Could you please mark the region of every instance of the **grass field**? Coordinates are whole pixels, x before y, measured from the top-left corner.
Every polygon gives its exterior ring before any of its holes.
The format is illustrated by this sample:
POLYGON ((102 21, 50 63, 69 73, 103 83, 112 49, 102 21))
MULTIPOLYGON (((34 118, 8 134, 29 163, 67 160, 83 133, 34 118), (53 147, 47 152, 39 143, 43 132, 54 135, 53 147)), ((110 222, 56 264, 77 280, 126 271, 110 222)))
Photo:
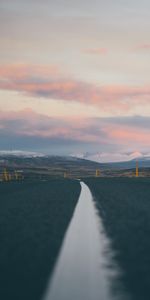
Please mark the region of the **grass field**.
POLYGON ((64 235, 70 221, 80 193, 80 186, 78 182, 66 179, 58 180, 26 182, 0 183, 0 299, 5 300, 40 300, 45 289, 61 246, 64 235))
POLYGON ((115 258, 123 273, 122 281, 126 289, 131 295, 131 299, 138 300, 150 300, 150 179, 140 178, 101 178, 95 179, 93 178, 85 180, 92 192, 94 196, 98 210, 102 218, 107 235, 109 236, 112 243, 112 247, 116 254, 115 258))

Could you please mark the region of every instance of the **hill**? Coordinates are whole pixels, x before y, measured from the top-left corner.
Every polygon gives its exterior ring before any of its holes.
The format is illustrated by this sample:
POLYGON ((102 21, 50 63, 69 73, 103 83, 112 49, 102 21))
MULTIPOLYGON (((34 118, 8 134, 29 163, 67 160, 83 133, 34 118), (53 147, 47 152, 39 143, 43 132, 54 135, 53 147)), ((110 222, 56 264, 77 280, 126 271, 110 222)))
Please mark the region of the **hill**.
MULTIPOLYGON (((135 175, 136 159, 126 162, 100 163, 86 159, 68 156, 26 156, 8 155, 4 155, 0 155, 0 173, 2 173, 5 167, 10 173, 16 170, 23 173, 25 178, 32 178, 44 179, 53 177, 57 178, 62 177, 71 177, 75 178, 86 177, 94 177, 97 169, 100 170, 100 176, 120 176, 131 176, 135 175)), ((150 160, 147 158, 138 158, 140 175, 143 176, 150 176, 150 160)))

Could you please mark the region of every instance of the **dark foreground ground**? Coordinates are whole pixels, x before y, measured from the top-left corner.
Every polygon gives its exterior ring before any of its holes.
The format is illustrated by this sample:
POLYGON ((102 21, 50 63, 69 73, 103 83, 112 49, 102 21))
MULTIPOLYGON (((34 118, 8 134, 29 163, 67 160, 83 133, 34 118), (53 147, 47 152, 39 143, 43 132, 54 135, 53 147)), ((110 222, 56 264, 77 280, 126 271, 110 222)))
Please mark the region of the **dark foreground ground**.
POLYGON ((32 182, 0 183, 0 300, 40 300, 44 292, 58 254, 64 235, 70 221, 80 193, 80 186, 78 182, 69 179, 63 180, 60 179, 47 182, 36 181, 32 182))
POLYGON ((104 178, 94 179, 94 178, 85 180, 94 195, 98 210, 102 218, 106 232, 112 242, 112 246, 115 251, 116 255, 115 259, 123 272, 122 282, 126 289, 131 295, 131 299, 136 300, 150 300, 150 179, 140 178, 104 178))

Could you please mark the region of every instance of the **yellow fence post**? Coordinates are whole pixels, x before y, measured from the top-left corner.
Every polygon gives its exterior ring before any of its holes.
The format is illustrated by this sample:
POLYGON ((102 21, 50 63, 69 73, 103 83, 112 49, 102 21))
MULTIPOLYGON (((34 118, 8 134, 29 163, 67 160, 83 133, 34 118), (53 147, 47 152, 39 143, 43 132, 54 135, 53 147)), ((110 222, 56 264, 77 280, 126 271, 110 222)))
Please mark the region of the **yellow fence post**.
POLYGON ((3 173, 3 177, 4 181, 9 181, 9 175, 6 169, 4 169, 3 173))
POLYGON ((64 178, 67 178, 67 172, 64 172, 64 178))
POLYGON ((98 169, 96 169, 96 173, 95 176, 98 177, 100 176, 100 170, 98 169))
POLYGON ((139 172, 138 161, 136 161, 136 177, 139 177, 139 172))

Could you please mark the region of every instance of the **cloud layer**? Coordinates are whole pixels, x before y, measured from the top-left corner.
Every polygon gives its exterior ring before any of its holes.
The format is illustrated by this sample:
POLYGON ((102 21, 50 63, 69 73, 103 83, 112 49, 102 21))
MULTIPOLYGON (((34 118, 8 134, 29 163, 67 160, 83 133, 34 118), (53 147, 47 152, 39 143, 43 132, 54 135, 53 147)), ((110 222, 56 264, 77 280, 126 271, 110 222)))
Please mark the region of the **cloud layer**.
POLYGON ((107 112, 120 113, 125 114, 131 110, 134 112, 138 106, 142 108, 144 104, 150 109, 150 86, 138 86, 110 85, 104 86, 96 85, 74 79, 61 73, 58 67, 54 66, 44 67, 46 66, 28 65, 19 64, 17 65, 4 65, 0 67, 0 89, 5 90, 16 91, 37 97, 41 97, 50 99, 54 99, 58 101, 62 100, 69 102, 73 101, 99 107, 103 111, 107 112))
MULTIPOLYGON (((56 118, 46 117, 30 110, 26 110, 19 112, 0 112, 0 133, 2 138, 1 141, 1 147, 4 148, 3 142, 4 138, 10 139, 11 143, 14 138, 28 140, 28 143, 35 140, 39 143, 40 147, 44 151, 45 143, 50 146, 52 143, 55 148, 57 153, 57 144, 73 145, 72 149, 69 150, 74 152, 74 144, 80 150, 84 149, 85 151, 87 145, 91 147, 96 147, 97 150, 101 151, 101 149, 107 151, 107 148, 117 150, 125 149, 129 151, 140 149, 148 149, 150 146, 150 117, 140 117, 116 118, 70 118, 66 119, 62 118, 56 118)), ((33 149, 37 149, 33 145, 32 145, 33 149)))

